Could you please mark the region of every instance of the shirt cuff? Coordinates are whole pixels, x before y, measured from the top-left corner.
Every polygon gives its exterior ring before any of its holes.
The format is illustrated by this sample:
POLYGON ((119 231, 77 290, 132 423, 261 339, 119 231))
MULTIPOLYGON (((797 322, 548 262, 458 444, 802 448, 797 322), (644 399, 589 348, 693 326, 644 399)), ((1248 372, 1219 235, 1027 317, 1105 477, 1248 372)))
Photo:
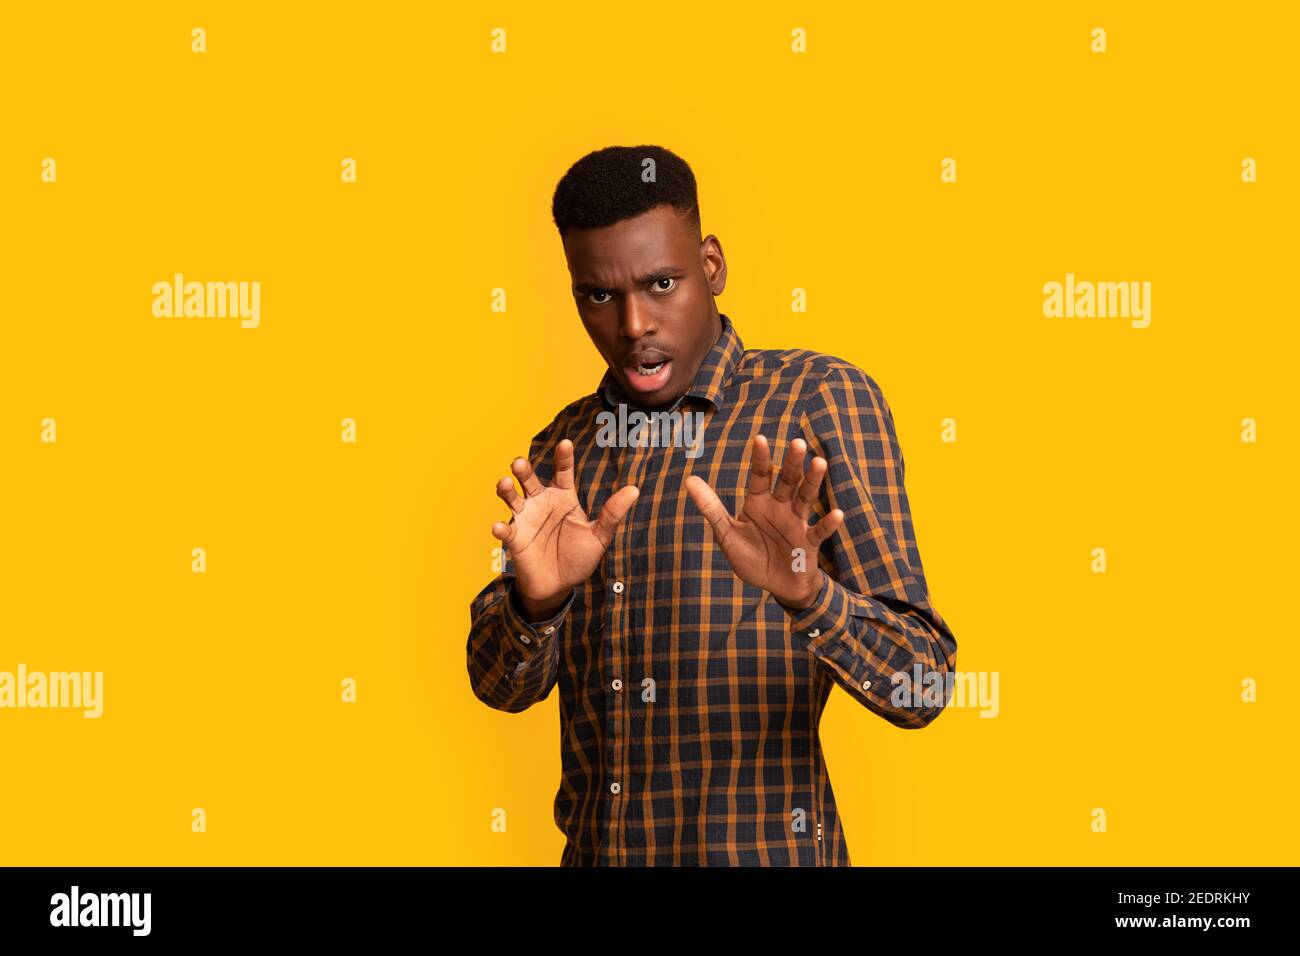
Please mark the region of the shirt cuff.
POLYGON ((823 586, 810 606, 801 610, 782 605, 788 613, 791 631, 805 639, 810 650, 814 651, 825 645, 847 629, 850 609, 845 589, 828 574, 823 571, 823 586))
POLYGON ((791 615, 789 625, 796 642, 802 642, 814 657, 825 662, 838 676, 846 689, 851 688, 866 699, 872 688, 873 675, 865 658, 854 650, 857 642, 845 642, 845 638, 854 633, 853 617, 872 619, 877 616, 867 601, 826 574, 823 588, 814 604, 802 611, 786 608, 791 615))
POLYGON ((547 620, 536 622, 527 621, 521 607, 518 603, 518 596, 513 581, 508 589, 503 610, 503 620, 511 635, 514 648, 523 658, 531 657, 546 646, 560 626, 576 597, 576 588, 571 592, 568 598, 559 610, 547 620))

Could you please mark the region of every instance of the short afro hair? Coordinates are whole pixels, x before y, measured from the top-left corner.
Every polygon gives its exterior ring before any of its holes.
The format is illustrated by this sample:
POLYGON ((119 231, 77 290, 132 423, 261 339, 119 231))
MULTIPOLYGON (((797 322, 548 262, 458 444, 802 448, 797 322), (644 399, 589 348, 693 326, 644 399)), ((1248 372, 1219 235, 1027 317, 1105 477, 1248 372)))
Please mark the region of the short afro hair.
POLYGON ((669 150, 655 145, 611 146, 589 153, 571 166, 558 183, 552 201, 552 216, 562 238, 569 229, 601 228, 640 215, 658 206, 669 205, 689 220, 698 234, 701 226, 695 176, 687 163, 669 150), (646 181, 647 170, 653 170, 653 181, 646 181))

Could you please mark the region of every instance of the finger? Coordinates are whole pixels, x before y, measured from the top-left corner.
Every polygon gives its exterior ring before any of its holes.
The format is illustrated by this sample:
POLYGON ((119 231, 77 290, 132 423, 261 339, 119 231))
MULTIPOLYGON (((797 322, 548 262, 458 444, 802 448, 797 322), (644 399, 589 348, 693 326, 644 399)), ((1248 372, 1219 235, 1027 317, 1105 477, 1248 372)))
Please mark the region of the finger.
POLYGON ((496 494, 509 506, 513 513, 518 514, 523 510, 524 500, 516 491, 514 481, 508 477, 502 477, 496 487, 496 494))
POLYGON ((544 489, 540 481, 536 476, 530 462, 525 458, 521 457, 515 459, 512 465, 512 471, 519 480, 527 497, 531 497, 540 494, 544 489))
POLYGON ((755 497, 767 494, 771 488, 772 469, 770 451, 765 437, 760 434, 754 436, 751 445, 751 458, 748 494, 755 497))
POLYGON ((821 485, 827 470, 827 460, 815 456, 804 479, 797 489, 793 505, 794 512, 802 518, 807 518, 811 511, 812 505, 817 501, 821 485))
POLYGON ((516 532, 516 526, 514 522, 507 523, 499 521, 493 524, 491 529, 493 536, 500 540, 508 547, 513 540, 516 532))
POLYGON ((686 488, 692 500, 710 524, 717 541, 721 543, 730 531, 733 522, 731 516, 716 494, 706 482, 697 476, 693 475, 686 479, 686 488))
POLYGON ((807 446, 803 439, 797 438, 789 444, 783 459, 780 476, 776 486, 772 493, 775 500, 782 501, 789 501, 803 477, 803 463, 807 446))
POLYGON ((569 439, 563 439, 556 446, 554 453, 553 480, 552 484, 556 487, 567 490, 574 488, 574 445, 569 439))
POLYGON ((833 535, 843 523, 844 517, 843 511, 837 508, 825 516, 814 526, 808 532, 808 539, 813 548, 820 547, 821 543, 833 535))
POLYGON ((622 521, 639 495, 639 489, 635 486, 628 485, 616 492, 607 499, 596 520, 594 532, 603 545, 608 547, 618 526, 622 521))

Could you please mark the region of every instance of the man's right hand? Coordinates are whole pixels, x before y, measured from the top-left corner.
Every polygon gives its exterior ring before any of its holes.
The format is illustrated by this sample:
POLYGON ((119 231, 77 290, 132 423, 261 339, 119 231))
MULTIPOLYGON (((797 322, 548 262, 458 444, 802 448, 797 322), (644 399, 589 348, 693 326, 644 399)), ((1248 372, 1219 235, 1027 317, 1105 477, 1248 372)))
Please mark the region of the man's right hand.
POLYGON ((498 481, 497 494, 511 509, 514 515, 509 523, 497 521, 492 527, 492 534, 504 543, 514 566, 516 591, 529 620, 546 620, 564 604, 573 588, 591 577, 617 529, 640 493, 636 486, 626 485, 607 499, 595 522, 589 521, 574 487, 574 449, 572 441, 564 439, 555 446, 552 485, 543 487, 527 458, 517 458, 510 467, 525 492, 521 498, 509 476, 498 481))

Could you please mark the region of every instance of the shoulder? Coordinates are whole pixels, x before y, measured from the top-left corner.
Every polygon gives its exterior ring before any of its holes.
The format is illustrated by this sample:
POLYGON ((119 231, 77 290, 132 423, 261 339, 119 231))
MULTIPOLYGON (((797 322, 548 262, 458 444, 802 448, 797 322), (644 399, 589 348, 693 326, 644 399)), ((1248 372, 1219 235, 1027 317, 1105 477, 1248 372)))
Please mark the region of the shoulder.
POLYGON ((584 425, 590 422, 595 414, 603 405, 597 393, 592 392, 571 402, 558 411, 549 423, 536 434, 533 439, 534 446, 544 448, 566 437, 574 438, 584 425))
POLYGON ((855 393, 869 398, 874 402, 884 403, 883 393, 876 380, 857 364, 838 356, 807 349, 747 350, 741 367, 754 379, 780 378, 788 380, 791 386, 797 388, 806 401, 826 403, 842 399, 855 393))

